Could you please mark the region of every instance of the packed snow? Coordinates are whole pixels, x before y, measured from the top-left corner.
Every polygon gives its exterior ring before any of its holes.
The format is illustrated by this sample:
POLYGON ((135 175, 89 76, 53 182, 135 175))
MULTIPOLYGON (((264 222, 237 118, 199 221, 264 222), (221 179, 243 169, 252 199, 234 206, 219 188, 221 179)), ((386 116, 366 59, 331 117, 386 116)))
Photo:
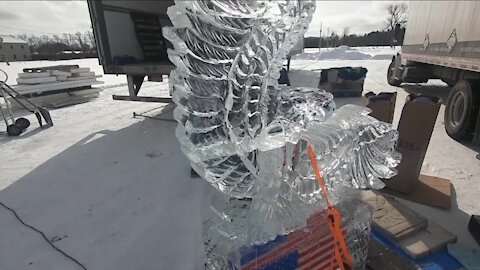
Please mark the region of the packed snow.
POLYGON ((377 48, 371 47, 353 48, 344 45, 334 48, 323 48, 320 50, 315 48, 311 48, 305 49, 304 53, 296 55, 291 58, 294 60, 387 60, 391 60, 393 55, 394 55, 399 51, 399 47, 381 47, 377 48))
MULTIPOLYGON (((99 98, 86 103, 53 110, 51 112, 55 127, 40 131, 34 117, 28 116, 32 124, 26 133, 15 139, 0 133, 0 201, 15 209, 25 221, 41 230, 63 250, 81 262, 89 269, 203 269, 202 215, 208 208, 208 196, 213 189, 200 178, 191 178, 189 163, 181 152, 174 134, 176 123, 171 121, 171 105, 152 103, 113 101, 111 94, 128 94, 125 76, 106 75, 99 79, 105 81, 104 90, 99 98), (133 112, 140 113, 164 120, 132 116, 133 112)), ((476 245, 466 229, 469 215, 480 213, 477 197, 480 192, 480 187, 476 182, 480 173, 475 148, 450 139, 444 130, 442 105, 422 170, 424 174, 450 179, 456 192, 451 210, 446 211, 401 200, 407 205, 456 234, 460 242, 470 245, 476 245)), ((387 47, 373 48, 343 48, 321 51, 310 49, 292 59, 289 75, 293 86, 318 86, 319 69, 344 66, 365 66, 368 70, 364 92, 398 92, 394 123, 398 122, 407 91, 387 85, 385 76, 391 57, 400 49, 387 47), (330 52, 328 58, 320 56, 330 52)), ((0 269, 80 269, 76 265, 48 246, 40 236, 22 225, 6 209, 0 208, 0 269)), ((97 59, 50 61, 0 63, 0 68, 7 71, 12 82, 23 68, 42 65, 75 64, 89 68, 99 74, 103 74, 97 59)), ((168 96, 168 81, 158 83, 146 82, 139 93, 149 96, 168 96)), ((439 81, 432 81, 422 89, 445 99, 450 89, 439 81)), ((359 98, 335 99, 338 105, 350 103, 362 104, 359 98)), ((419 91, 419 86, 410 85, 403 87, 411 91, 419 91)), ((5 128, 0 124, 0 132, 5 128)))

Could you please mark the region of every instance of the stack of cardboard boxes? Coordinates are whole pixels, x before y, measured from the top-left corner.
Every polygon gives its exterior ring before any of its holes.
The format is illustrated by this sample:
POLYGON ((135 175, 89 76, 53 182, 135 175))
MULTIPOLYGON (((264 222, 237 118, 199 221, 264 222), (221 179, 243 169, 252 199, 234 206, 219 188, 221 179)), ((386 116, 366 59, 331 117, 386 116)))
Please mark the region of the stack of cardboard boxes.
MULTIPOLYGON (((398 126, 399 136, 397 149, 402 155, 402 160, 398 168, 398 174, 394 177, 385 181, 386 187, 385 192, 420 203, 442 208, 446 209, 450 208, 451 190, 450 180, 420 174, 421 169, 434 127, 438 112, 441 104, 438 98, 424 95, 409 95, 406 99, 398 126)), ((396 93, 381 93, 377 95, 369 93, 364 96, 366 106, 372 110, 371 116, 385 122, 392 123, 396 100, 396 93)))

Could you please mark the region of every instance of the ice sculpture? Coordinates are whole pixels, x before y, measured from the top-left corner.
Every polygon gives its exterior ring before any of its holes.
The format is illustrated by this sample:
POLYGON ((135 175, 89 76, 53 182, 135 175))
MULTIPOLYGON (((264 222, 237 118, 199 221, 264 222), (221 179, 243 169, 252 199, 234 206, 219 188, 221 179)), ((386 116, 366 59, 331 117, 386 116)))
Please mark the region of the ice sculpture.
MULTIPOLYGON (((376 120, 368 115, 368 109, 349 104, 335 111, 332 95, 322 90, 302 87, 290 88, 278 86, 277 80, 287 54, 306 31, 315 8, 315 1, 198 0, 194 1, 175 0, 175 5, 167 10, 174 27, 163 28, 164 36, 173 44, 174 50, 168 50, 169 58, 177 68, 171 72, 169 81, 173 99, 177 105, 174 115, 179 124, 176 133, 183 151, 191 161, 192 167, 206 180, 221 192, 211 204, 216 215, 205 222, 208 267, 214 269, 227 268, 226 259, 242 246, 267 242, 279 235, 286 234, 307 225, 307 218, 326 207, 307 154, 307 145, 313 146, 328 189, 337 204, 348 205, 352 188, 380 188, 384 186, 380 179, 393 177, 400 157, 394 150, 397 134, 390 125, 376 120)), ((362 212, 365 219, 351 219, 351 228, 359 228, 356 241, 348 242, 351 250, 369 227, 368 210, 362 212)), ((359 265, 365 258, 365 248, 356 248, 352 253, 359 265)), ((354 209, 346 212, 345 216, 362 216, 354 209)))

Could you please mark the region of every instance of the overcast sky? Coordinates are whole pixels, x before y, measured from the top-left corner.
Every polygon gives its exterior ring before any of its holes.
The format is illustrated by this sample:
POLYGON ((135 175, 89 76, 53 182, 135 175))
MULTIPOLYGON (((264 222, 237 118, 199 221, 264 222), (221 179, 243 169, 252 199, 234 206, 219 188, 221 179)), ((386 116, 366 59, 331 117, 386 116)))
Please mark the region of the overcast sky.
MULTIPOLYGON (((32 34, 76 32, 77 31, 83 32, 91 28, 90 20, 86 1, 2 1, 0 3, 0 35, 5 34, 32 34)), ((318 1, 314 17, 306 36, 318 36, 320 29, 320 23, 323 22, 323 30, 322 35, 326 35, 328 30, 333 30, 340 34, 343 33, 343 28, 350 27, 350 33, 355 33, 360 34, 382 29, 386 14, 385 7, 393 1, 318 1)))

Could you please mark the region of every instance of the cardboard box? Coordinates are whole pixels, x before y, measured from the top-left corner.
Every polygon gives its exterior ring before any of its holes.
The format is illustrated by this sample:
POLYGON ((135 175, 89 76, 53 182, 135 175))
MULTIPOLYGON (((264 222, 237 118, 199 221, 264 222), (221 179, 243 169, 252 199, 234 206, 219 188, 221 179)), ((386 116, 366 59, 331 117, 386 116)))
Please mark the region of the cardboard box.
MULTIPOLYGON (((403 155, 402 160, 398 168, 399 174, 393 178, 385 181, 387 187, 381 191, 415 202, 445 209, 449 209, 451 205, 451 185, 449 180, 420 174, 420 172, 428 146, 440 105, 437 98, 410 95, 407 100, 402 112, 402 116, 398 129, 400 134, 397 150, 403 155), (421 99, 414 102, 417 97, 421 99)), ((365 105, 372 110, 371 116, 381 121, 392 123, 394 114, 396 98, 396 93, 381 93, 377 95, 371 93, 367 93, 364 98, 365 105), (386 95, 391 94, 390 99, 386 95)))
POLYGON ((386 187, 395 191, 408 194, 413 192, 418 181, 423 162, 434 127, 440 106, 439 98, 420 95, 409 95, 403 108, 398 128, 399 136, 397 149, 402 155, 402 160, 398 168, 398 174, 392 178, 385 181, 386 187))
POLYGON ((393 118, 394 116, 397 93, 389 93, 383 92, 376 94, 369 92, 363 97, 365 106, 373 111, 369 115, 380 121, 391 123, 393 122, 393 118))
POLYGON ((418 181, 415 185, 413 192, 407 194, 395 191, 391 189, 386 188, 381 191, 398 197, 422 204, 440 208, 445 209, 450 209, 451 205, 452 190, 452 186, 449 180, 437 177, 430 176, 420 174, 418 181))

